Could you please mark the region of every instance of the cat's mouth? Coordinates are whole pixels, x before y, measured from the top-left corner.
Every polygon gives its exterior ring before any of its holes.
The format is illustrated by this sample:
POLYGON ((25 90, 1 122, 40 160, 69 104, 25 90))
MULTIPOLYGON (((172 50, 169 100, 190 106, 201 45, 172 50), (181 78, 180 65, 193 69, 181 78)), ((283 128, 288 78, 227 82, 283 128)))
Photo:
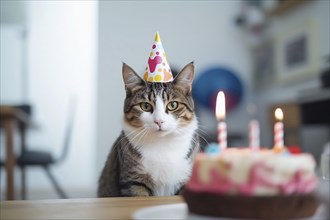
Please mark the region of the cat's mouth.
POLYGON ((172 130, 165 129, 161 128, 160 128, 154 132, 156 134, 162 137, 167 135, 173 132, 172 131, 172 130))

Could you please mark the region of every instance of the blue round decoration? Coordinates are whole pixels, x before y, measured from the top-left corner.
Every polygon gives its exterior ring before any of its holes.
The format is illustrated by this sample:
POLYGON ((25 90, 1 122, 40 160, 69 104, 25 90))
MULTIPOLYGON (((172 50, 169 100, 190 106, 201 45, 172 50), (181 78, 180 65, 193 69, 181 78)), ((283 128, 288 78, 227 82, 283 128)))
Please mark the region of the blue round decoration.
POLYGON ((205 107, 215 110, 216 98, 217 94, 220 90, 224 91, 226 99, 226 109, 229 110, 234 109, 241 101, 243 97, 243 84, 239 77, 232 71, 228 69, 220 67, 215 67, 206 70, 199 75, 194 82, 193 89, 192 93, 194 98, 197 103, 205 107))
POLYGON ((220 152, 219 144, 213 142, 209 144, 205 149, 205 153, 209 154, 210 155, 218 155, 220 152))

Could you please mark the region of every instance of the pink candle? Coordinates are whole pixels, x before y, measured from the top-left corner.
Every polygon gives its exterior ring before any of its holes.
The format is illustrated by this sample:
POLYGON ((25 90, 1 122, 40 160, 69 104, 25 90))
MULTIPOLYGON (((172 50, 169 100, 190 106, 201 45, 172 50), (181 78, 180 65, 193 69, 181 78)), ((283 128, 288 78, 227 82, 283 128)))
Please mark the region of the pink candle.
POLYGON ((259 122, 256 120, 254 119, 249 122, 249 146, 254 149, 259 149, 260 147, 260 129, 259 122))
POLYGON ((274 126, 274 147, 278 147, 281 148, 284 146, 284 126, 282 121, 283 119, 283 111, 279 108, 278 107, 275 111, 275 117, 277 121, 274 126))
POLYGON ((225 110, 225 96, 223 91, 220 91, 217 96, 216 105, 216 117, 218 121, 218 127, 217 131, 218 137, 218 141, 220 149, 221 150, 225 150, 223 149, 227 148, 227 126, 225 120, 226 111, 225 110))

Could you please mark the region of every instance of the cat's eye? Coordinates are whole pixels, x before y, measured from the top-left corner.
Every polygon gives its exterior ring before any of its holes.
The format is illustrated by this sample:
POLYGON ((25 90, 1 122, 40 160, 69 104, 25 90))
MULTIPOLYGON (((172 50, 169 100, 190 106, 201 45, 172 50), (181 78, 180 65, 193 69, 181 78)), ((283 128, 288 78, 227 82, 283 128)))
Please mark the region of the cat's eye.
POLYGON ((152 111, 152 107, 151 104, 150 104, 147 102, 143 102, 139 104, 141 105, 140 106, 143 111, 147 112, 151 112, 152 111))
POLYGON ((178 107, 178 102, 174 101, 172 101, 168 103, 167 108, 168 110, 172 111, 177 109, 178 107))

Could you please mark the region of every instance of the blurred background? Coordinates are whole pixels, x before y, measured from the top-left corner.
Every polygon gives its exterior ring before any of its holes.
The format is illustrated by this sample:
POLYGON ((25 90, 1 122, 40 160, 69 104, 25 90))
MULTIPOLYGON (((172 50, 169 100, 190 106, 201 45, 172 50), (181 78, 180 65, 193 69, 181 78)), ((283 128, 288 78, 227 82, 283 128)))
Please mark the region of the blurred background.
POLYGON ((330 124, 330 78, 329 74, 330 48, 329 0, 299 0, 173 1, 17 1, 1 0, 1 151, 0 190, 2 200, 8 198, 7 185, 11 184, 12 199, 45 199, 95 197, 98 178, 112 144, 121 131, 123 102, 125 95, 121 72, 122 62, 126 62, 142 75, 157 30, 160 34, 172 71, 179 71, 186 64, 194 60, 196 73, 193 92, 202 135, 208 143, 216 140, 216 124, 214 108, 216 94, 220 89, 226 93, 228 138, 229 146, 248 146, 248 124, 251 119, 258 119, 261 129, 260 138, 261 146, 272 147, 273 140, 274 108, 281 107, 284 113, 285 144, 312 153, 318 161, 323 148, 329 142, 330 124), (11 151, 10 144, 16 159, 16 166, 12 162, 6 163, 15 166, 9 183, 5 164, 11 151))

